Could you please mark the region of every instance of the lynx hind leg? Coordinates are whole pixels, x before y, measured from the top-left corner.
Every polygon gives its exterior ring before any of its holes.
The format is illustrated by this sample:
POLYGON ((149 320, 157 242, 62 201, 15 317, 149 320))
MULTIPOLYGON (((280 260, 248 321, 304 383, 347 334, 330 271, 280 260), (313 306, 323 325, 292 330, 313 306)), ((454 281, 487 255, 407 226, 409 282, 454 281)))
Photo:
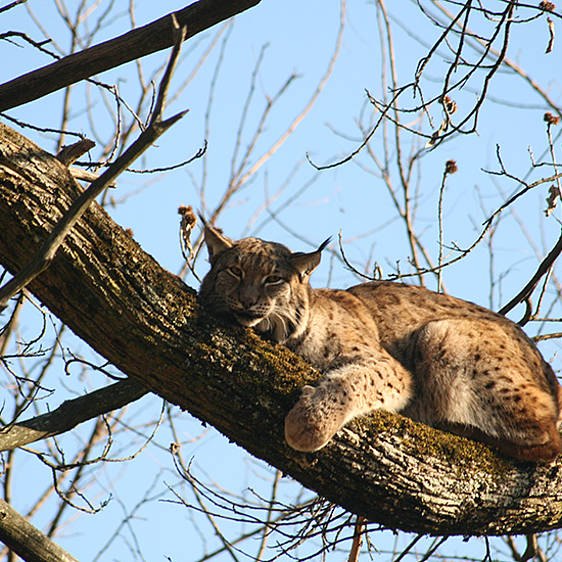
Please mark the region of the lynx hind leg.
POLYGON ((420 401, 424 403, 425 421, 474 438, 496 447, 505 454, 521 460, 552 460, 561 452, 561 442, 557 427, 559 417, 558 394, 548 383, 541 357, 536 349, 512 327, 490 320, 447 319, 428 323, 417 334, 415 360, 420 392, 420 401))
POLYGON ((412 382, 411 374, 387 353, 382 349, 380 354, 368 361, 349 365, 332 371, 322 380, 317 387, 305 386, 298 401, 285 418, 285 437, 288 445, 299 451, 308 452, 316 451, 325 446, 337 431, 353 418, 379 408, 394 411, 402 409, 410 399, 412 382))

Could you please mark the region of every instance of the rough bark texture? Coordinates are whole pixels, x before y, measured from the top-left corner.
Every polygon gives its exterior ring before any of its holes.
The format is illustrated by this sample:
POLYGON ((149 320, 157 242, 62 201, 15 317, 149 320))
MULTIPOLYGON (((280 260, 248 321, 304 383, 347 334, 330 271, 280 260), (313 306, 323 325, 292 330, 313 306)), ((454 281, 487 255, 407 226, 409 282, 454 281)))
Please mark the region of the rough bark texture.
MULTIPOLYGON (((318 377, 311 367, 282 347, 274 347, 248 331, 219 323, 197 307, 195 291, 163 269, 95 203, 73 230, 48 269, 29 286, 30 290, 92 347, 134 379, 213 426, 254 455, 275 466, 332 501, 387 527, 432 534, 487 534, 528 533, 562 526, 562 461, 549 465, 516 463, 499 458, 485 446, 411 422, 401 416, 379 413, 353 422, 325 448, 316 454, 299 454, 286 446, 283 439, 283 418, 298 396, 301 385, 318 377)), ((0 123, 0 262, 13 273, 24 265, 38 242, 42 241, 79 190, 67 170, 59 161, 0 123)))
MULTIPOLYGON (((174 45, 173 27, 170 13, 162 18, 110 40, 65 57, 56 62, 18 77, 0 86, 0 112, 28 102, 125 63, 174 45)), ((180 27, 187 26, 186 40, 216 24, 258 4, 261 0, 201 0, 173 13, 180 27)))
POLYGON ((39 531, 9 505, 4 500, 0 499, 0 541, 10 548, 10 549, 27 562, 77 562, 77 560, 50 540, 46 535, 39 531))

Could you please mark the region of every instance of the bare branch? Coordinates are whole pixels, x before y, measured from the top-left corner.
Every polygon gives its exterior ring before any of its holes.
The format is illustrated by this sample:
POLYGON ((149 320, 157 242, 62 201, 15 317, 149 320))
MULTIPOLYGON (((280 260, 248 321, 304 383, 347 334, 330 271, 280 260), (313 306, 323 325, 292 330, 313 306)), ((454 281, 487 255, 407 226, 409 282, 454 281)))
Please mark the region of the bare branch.
POLYGON ((51 233, 42 244, 31 261, 0 289, 0 311, 5 308, 10 298, 16 294, 49 266, 64 239, 89 206, 118 175, 123 171, 157 140, 165 131, 186 114, 187 110, 163 121, 161 117, 171 76, 177 61, 186 32, 185 27, 180 29, 173 15, 171 21, 174 30, 175 44, 170 57, 167 68, 159 88, 156 108, 151 118, 148 128, 142 132, 134 143, 104 172, 95 180, 91 184, 87 190, 81 193, 51 233))
POLYGON ((0 13, 11 9, 18 5, 26 2, 28 0, 15 0, 10 3, 4 6, 0 7, 0 13))
POLYGON ((95 146, 95 142, 89 139, 85 138, 70 145, 67 145, 62 148, 57 155, 57 158, 64 164, 68 166, 76 161, 82 155, 87 152, 95 146))
POLYGON ((21 515, 8 504, 4 500, 0 499, 0 540, 27 562, 77 562, 75 558, 48 538, 47 536, 32 525, 21 515))
POLYGON ((354 529, 354 533, 352 545, 348 559, 348 562, 358 562, 359 558, 360 550, 364 532, 365 522, 364 517, 358 516, 355 523, 354 529))
POLYGON ((512 309, 518 304, 526 300, 535 288, 540 280, 550 269, 558 257, 562 252, 562 233, 552 249, 540 264, 535 273, 529 281, 518 294, 499 310, 499 313, 504 315, 512 309))
POLYGON ((171 16, 175 16, 179 25, 188 27, 185 38, 190 38, 216 24, 258 4, 261 0, 201 0, 182 9, 167 15, 142 27, 133 30, 120 36, 66 57, 42 68, 23 75, 0 86, 0 113, 18 106, 125 63, 172 46, 174 42, 174 35, 170 24, 171 16))
POLYGON ((149 391, 136 381, 125 379, 114 384, 62 403, 58 408, 46 414, 27 420, 6 426, 0 430, 0 451, 9 450, 18 447, 65 432, 84 422, 106 413, 120 408, 146 395, 149 391))

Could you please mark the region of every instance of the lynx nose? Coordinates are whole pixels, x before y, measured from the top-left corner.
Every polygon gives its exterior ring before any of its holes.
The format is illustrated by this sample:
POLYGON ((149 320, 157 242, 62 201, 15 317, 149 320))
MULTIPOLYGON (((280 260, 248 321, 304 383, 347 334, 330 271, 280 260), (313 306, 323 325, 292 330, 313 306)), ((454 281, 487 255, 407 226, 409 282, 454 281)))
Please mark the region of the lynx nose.
POLYGON ((258 303, 259 298, 259 294, 256 288, 250 286, 241 288, 239 296, 239 300, 245 309, 249 309, 258 303))

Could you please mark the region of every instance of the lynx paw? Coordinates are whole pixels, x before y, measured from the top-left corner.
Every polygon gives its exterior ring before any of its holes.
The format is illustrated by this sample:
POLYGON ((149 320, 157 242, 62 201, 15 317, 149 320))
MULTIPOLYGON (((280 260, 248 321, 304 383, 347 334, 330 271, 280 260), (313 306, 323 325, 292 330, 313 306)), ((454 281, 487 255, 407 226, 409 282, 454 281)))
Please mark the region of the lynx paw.
POLYGON ((324 447, 336 432, 345 422, 345 414, 341 406, 337 404, 334 396, 330 396, 326 389, 321 387, 316 388, 306 385, 303 389, 300 399, 285 418, 285 438, 290 447, 298 451, 309 452, 316 451, 324 447))

